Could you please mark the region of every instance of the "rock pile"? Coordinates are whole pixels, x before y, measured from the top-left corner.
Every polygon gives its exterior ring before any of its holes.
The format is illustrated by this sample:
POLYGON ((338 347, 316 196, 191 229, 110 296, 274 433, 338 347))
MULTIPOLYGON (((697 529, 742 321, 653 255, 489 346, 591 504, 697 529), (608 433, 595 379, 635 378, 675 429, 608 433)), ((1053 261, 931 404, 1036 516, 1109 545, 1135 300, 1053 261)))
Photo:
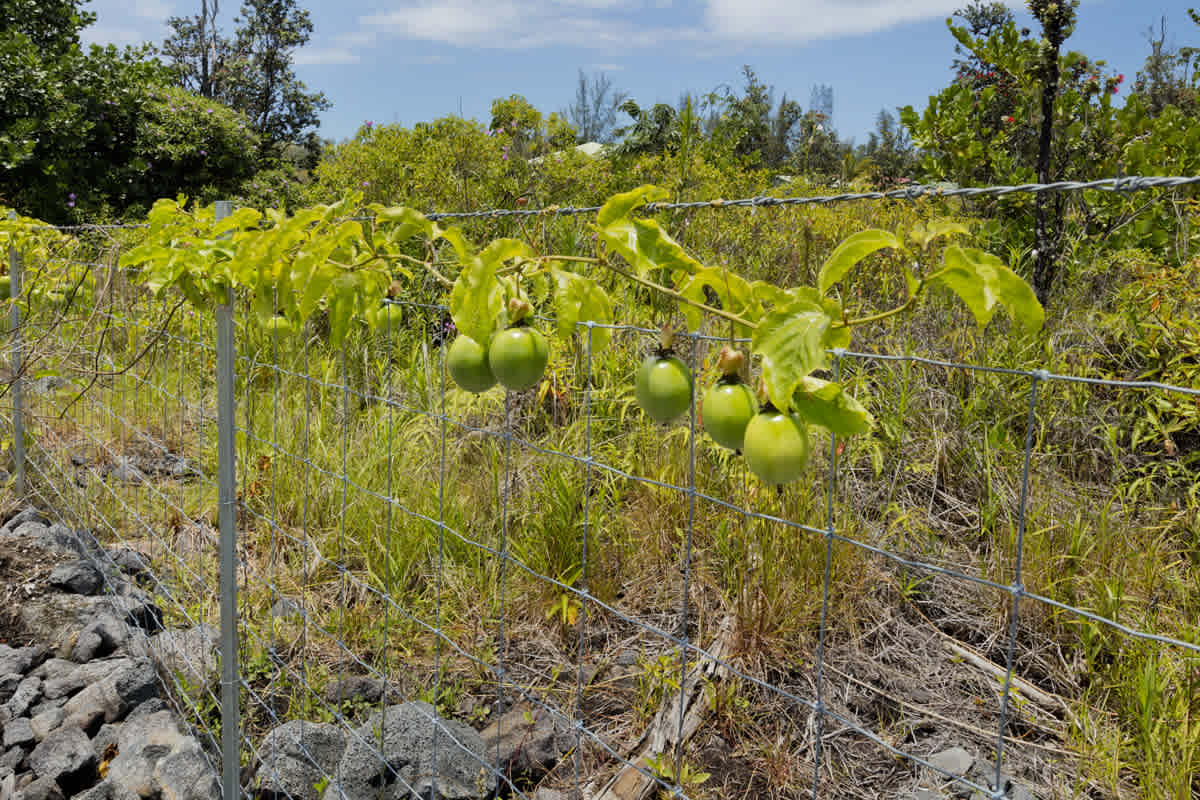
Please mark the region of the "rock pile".
POLYGON ((156 797, 200 800, 220 796, 214 769, 197 740, 183 731, 160 694, 160 681, 153 660, 146 655, 161 635, 162 615, 150 596, 133 579, 144 566, 144 559, 130 551, 105 551, 91 540, 29 508, 8 520, 0 530, 0 563, 8 596, 0 599, 10 611, 7 632, 19 630, 30 645, 0 644, 0 800, 46 800, 73 797, 83 800, 127 800, 156 797))
MULTIPOLYGON (((163 629, 163 613, 138 582, 149 577, 149 558, 132 550, 101 547, 89 533, 54 523, 36 509, 25 509, 0 525, 0 800, 139 800, 206 800, 220 797, 215 756, 185 730, 164 699, 160 674, 177 678, 176 693, 213 685, 218 675, 217 631, 205 624, 186 630, 163 629)), ((256 800, 409 800, 480 800, 510 793, 497 776, 532 785, 575 745, 575 733, 543 711, 523 706, 512 708, 481 733, 466 724, 443 718, 426 702, 404 702, 382 682, 365 676, 346 676, 324 688, 330 707, 373 707, 377 710, 359 723, 330 724, 293 720, 274 728, 258 745, 243 786, 256 800)))

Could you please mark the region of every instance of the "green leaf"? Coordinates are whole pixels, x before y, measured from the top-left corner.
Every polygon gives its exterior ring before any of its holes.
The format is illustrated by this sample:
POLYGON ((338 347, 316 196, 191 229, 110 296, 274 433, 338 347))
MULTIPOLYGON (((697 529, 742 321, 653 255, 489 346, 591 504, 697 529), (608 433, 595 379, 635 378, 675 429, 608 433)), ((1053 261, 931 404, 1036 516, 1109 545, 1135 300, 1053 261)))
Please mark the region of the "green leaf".
POLYGON ((811 422, 824 427, 839 435, 847 436, 869 432, 875 423, 872 415, 854 398, 847 393, 842 385, 817 378, 810 375, 803 378, 797 390, 792 397, 792 410, 811 422))
POLYGON ((601 228, 606 228, 619 220, 626 218, 635 210, 651 202, 663 201, 669 198, 669 192, 663 188, 647 184, 636 188, 628 192, 615 195, 604 204, 597 215, 597 225, 601 228))
POLYGON ((463 262, 463 266, 451 290, 450 299, 451 316, 458 330, 478 342, 483 343, 489 342, 503 309, 503 289, 495 273, 495 266, 477 256, 473 256, 463 262))
POLYGON ((399 243, 419 234, 423 234, 429 238, 436 238, 440 231, 436 224, 414 209, 403 207, 384 207, 377 204, 370 206, 370 210, 375 216, 377 225, 386 229, 386 238, 393 243, 399 243))
POLYGON ((262 214, 253 208, 239 208, 229 216, 218 222, 214 226, 211 233, 213 237, 218 237, 230 231, 241 230, 257 225, 262 218, 262 214))
POLYGON ((948 220, 934 220, 925 225, 918 223, 914 226, 909 235, 913 241, 923 248, 927 247, 929 243, 938 238, 957 235, 970 235, 970 231, 964 224, 948 220))
MULTIPOLYGON (((763 314, 762 304, 755 295, 754 287, 742 277, 727 270, 705 267, 691 275, 679 285, 678 289, 683 296, 693 301, 708 304, 705 288, 711 288, 719 298, 722 309, 738 315, 754 324, 763 314)), ((679 305, 690 330, 697 330, 701 324, 704 312, 692 305, 681 302, 679 305)), ((738 325, 737 335, 747 336, 750 330, 738 325)))
POLYGON ((530 247, 523 241, 510 238, 503 238, 492 241, 478 256, 494 269, 498 269, 504 262, 514 258, 533 258, 534 254, 530 247))
POLYGON ((786 411, 790 406, 792 396, 804 377, 824 364, 826 356, 824 342, 831 320, 825 313, 815 310, 777 311, 767 314, 759 323, 753 335, 753 352, 763 357, 763 376, 769 398, 778 409, 786 411))
POLYGON ((656 270, 681 271, 690 274, 702 269, 702 265, 688 254, 682 247, 653 220, 622 218, 606 228, 598 228, 598 233, 606 244, 625 258, 639 276, 644 278, 650 272, 656 270))
MULTIPOLYGON (((559 336, 565 338, 570 337, 580 322, 590 321, 610 325, 613 320, 612 302, 603 288, 590 279, 570 271, 554 268, 550 271, 557 287, 554 300, 559 336)), ((594 350, 601 350, 607 346, 611 338, 611 330, 607 328, 592 328, 591 343, 594 350)), ((586 338, 586 334, 581 332, 581 337, 586 338)))
POLYGON ((336 277, 332 283, 332 292, 328 304, 331 344, 337 347, 343 343, 349 331, 350 324, 357 310, 359 302, 357 287, 357 282, 352 274, 342 273, 336 277))
POLYGON ((474 257, 474 249, 464 235, 460 228, 456 227, 440 230, 439 236, 447 241, 451 244, 464 268, 467 266, 467 262, 474 257))
POLYGON ((943 285, 959 296, 968 306, 980 327, 986 326, 994 315, 997 305, 1005 307, 1020 330, 1028 334, 1040 330, 1044 322, 1044 311, 1032 288, 996 256, 977 249, 967 249, 952 245, 946 249, 943 269, 930 276, 931 283, 943 285))
POLYGON ((854 234, 842 242, 829 257, 821 269, 818 282, 821 295, 827 294, 830 288, 844 277, 854 265, 870 254, 885 248, 901 248, 901 242, 895 235, 887 231, 876 229, 871 229, 854 234))

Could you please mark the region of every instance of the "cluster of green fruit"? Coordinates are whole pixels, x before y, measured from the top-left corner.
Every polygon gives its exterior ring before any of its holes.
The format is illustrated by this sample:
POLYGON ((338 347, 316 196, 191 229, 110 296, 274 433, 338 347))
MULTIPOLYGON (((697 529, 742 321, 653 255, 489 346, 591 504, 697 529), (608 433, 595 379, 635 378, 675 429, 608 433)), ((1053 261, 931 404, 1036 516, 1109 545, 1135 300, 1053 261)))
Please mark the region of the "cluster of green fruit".
MULTIPOLYGON (((751 471, 769 485, 781 485, 800 478, 812 449, 804 422, 796 415, 779 411, 769 402, 761 408, 755 393, 739 376, 746 356, 727 347, 723 349, 718 363, 723 376, 702 397, 702 427, 717 444, 743 454, 751 471)), ((457 385, 470 392, 481 393, 498 384, 517 392, 533 388, 540 380, 548 362, 547 340, 536 328, 520 323, 495 333, 487 347, 460 333, 447 352, 446 369, 457 385)), ((663 424, 672 422, 692 408, 694 384, 690 369, 672 352, 668 334, 660 348, 640 365, 635 378, 635 396, 639 406, 651 419, 663 424)))
POLYGON ((510 327, 496 332, 485 347, 468 336, 460 334, 450 346, 446 359, 447 370, 454 381, 462 388, 475 393, 486 391, 499 383, 511 391, 522 391, 532 388, 539 382, 548 362, 549 352, 547 341, 541 332, 522 321, 510 327))
MULTIPOLYGON (((718 445, 742 453, 751 471, 768 485, 780 485, 797 480, 802 475, 811 450, 805 423, 795 414, 781 412, 768 402, 760 407, 755 391, 741 379, 740 373, 746 359, 742 353, 727 347, 722 350, 718 364, 722 377, 704 392, 701 402, 701 426, 718 445)), ((692 374, 686 364, 671 352, 669 336, 666 342, 639 367, 635 381, 635 394, 638 404, 648 416, 660 423, 670 423, 691 408, 694 388, 692 374)))

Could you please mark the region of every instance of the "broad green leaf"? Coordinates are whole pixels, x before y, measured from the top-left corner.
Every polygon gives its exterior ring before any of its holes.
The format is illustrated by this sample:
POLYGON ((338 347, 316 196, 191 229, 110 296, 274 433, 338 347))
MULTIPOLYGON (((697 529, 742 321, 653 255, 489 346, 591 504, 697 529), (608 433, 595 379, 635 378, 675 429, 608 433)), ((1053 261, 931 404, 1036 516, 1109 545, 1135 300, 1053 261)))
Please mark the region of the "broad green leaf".
POLYGON ((911 239, 923 248, 927 247, 929 243, 940 237, 959 235, 970 235, 970 231, 964 224, 948 220, 934 220, 926 224, 916 223, 909 235, 911 239))
MULTIPOLYGON (((554 268, 551 272, 556 285, 554 301, 559 335, 564 338, 570 337, 575 331, 578 323, 590 321, 607 325, 613 322, 613 310, 611 301, 604 289, 590 279, 570 271, 554 268)), ((607 346, 611 338, 611 330, 607 328, 592 328, 591 341, 594 350, 601 350, 607 346)), ((580 331, 581 338, 587 340, 586 332, 580 331)))
POLYGON ((462 261, 462 266, 450 294, 450 304, 451 316, 458 330, 478 342, 483 343, 490 341, 490 337, 500 318, 504 303, 501 283, 496 277, 495 265, 473 255, 462 261))
POLYGON ((359 294, 357 290, 357 282, 352 274, 343 272, 333 280, 328 305, 331 344, 336 347, 343 343, 349 331, 350 325, 358 309, 359 303, 359 294))
POLYGON ((810 375, 804 377, 792 398, 792 409, 810 422, 824 427, 836 434, 846 436, 869 432, 875 423, 872 415, 854 398, 848 394, 840 384, 823 380, 810 375))
POLYGON ((781 410, 788 410, 793 394, 805 376, 825 363, 825 338, 831 321, 827 315, 817 310, 791 311, 777 311, 767 314, 759 323, 753 335, 753 352, 762 356, 763 376, 770 401, 781 410))
POLYGON ((370 211, 374 213, 377 225, 386 228, 386 238, 393 243, 399 243, 419 234, 423 234, 430 239, 435 238, 440 231, 436 224, 414 209, 403 207, 386 207, 376 204, 370 207, 370 211))
POLYGON ((996 256, 976 249, 967 249, 952 245, 946 249, 943 269, 931 276, 931 282, 943 285, 955 293, 967 304, 980 327, 986 326, 995 314, 997 304, 1006 308, 1021 331, 1028 333, 1039 331, 1044 323, 1044 311, 1032 288, 996 256))
MULTIPOLYGON (((689 276, 679 284, 678 290, 685 297, 695 302, 708 303, 705 288, 711 288, 720 300, 721 308, 744 318, 752 324, 762 317, 763 310, 751 284, 739 275, 725 270, 708 267, 704 268, 689 276)), ((679 308, 684 315, 690 330, 698 330, 701 324, 704 312, 692 305, 680 301, 679 308)), ((737 335, 748 335, 749 329, 737 325, 737 335)))
POLYGON ((156 243, 146 243, 126 251, 120 256, 118 264, 121 268, 140 267, 148 264, 152 265, 164 263, 170 259, 172 255, 171 249, 156 243))
POLYGON ((509 238, 502 238, 493 241, 479 253, 479 257, 494 270, 499 268, 504 262, 514 258, 533 258, 534 254, 530 247, 521 240, 509 238))
MULTIPOLYGON (((835 298, 821 295, 814 287, 802 286, 786 290, 784 297, 788 299, 778 307, 777 311, 797 311, 812 310, 822 312, 831 319, 831 324, 825 335, 823 344, 826 349, 849 348, 852 332, 850 328, 841 324, 833 324, 832 321, 841 320, 843 311, 841 303, 835 298)), ((828 357, 824 360, 828 365, 828 357)))
POLYGON ((794 298, 786 290, 772 283, 760 280, 755 280, 752 285, 752 290, 755 297, 760 303, 776 306, 787 306, 794 298))
POLYGON ((626 218, 635 210, 651 202, 663 201, 669 198, 669 193, 666 189, 648 184, 636 188, 628 192, 615 195, 604 204, 597 215, 597 225, 601 228, 606 228, 619 220, 626 218))
POLYGON ((439 236, 449 242, 454 249, 464 269, 466 268, 468 261, 474 257, 474 249, 464 235, 461 229, 457 227, 452 227, 440 231, 439 236))
POLYGON ((639 276, 644 278, 653 270, 682 271, 691 274, 702 269, 702 265, 684 251, 682 247, 653 220, 622 218, 608 227, 597 229, 600 236, 609 247, 621 254, 639 276))
POLYGON ((262 218, 262 214, 253 208, 238 208, 231 215, 216 223, 213 228, 211 235, 217 237, 231 231, 244 229, 257 225, 262 218))
MULTIPOLYGON (((313 263, 307 272, 303 281, 294 281, 294 285, 301 287, 299 306, 298 310, 300 319, 305 321, 318 307, 320 302, 336 279, 343 273, 341 269, 322 260, 320 263, 313 263)), ((296 260, 294 264, 303 268, 310 266, 308 262, 315 260, 310 257, 303 257, 296 260)), ((287 308, 286 303, 281 301, 280 306, 287 308)))
POLYGON ((842 242, 829 257, 821 268, 818 281, 820 293, 824 295, 849 272, 851 268, 868 255, 884 248, 901 248, 901 242, 895 235, 887 231, 876 229, 871 229, 854 234, 842 242))

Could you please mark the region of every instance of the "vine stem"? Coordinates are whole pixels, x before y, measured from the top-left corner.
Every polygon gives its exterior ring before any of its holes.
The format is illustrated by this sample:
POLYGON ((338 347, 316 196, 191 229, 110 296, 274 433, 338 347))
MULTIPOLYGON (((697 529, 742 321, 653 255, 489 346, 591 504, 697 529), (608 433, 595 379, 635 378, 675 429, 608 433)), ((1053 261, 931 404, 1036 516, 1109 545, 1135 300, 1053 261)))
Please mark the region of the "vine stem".
POLYGON ((711 307, 687 297, 675 290, 640 276, 634 273, 616 266, 606 260, 592 259, 597 263, 613 272, 647 288, 657 291, 678 301, 752 330, 756 329, 757 325, 733 313, 711 307))

